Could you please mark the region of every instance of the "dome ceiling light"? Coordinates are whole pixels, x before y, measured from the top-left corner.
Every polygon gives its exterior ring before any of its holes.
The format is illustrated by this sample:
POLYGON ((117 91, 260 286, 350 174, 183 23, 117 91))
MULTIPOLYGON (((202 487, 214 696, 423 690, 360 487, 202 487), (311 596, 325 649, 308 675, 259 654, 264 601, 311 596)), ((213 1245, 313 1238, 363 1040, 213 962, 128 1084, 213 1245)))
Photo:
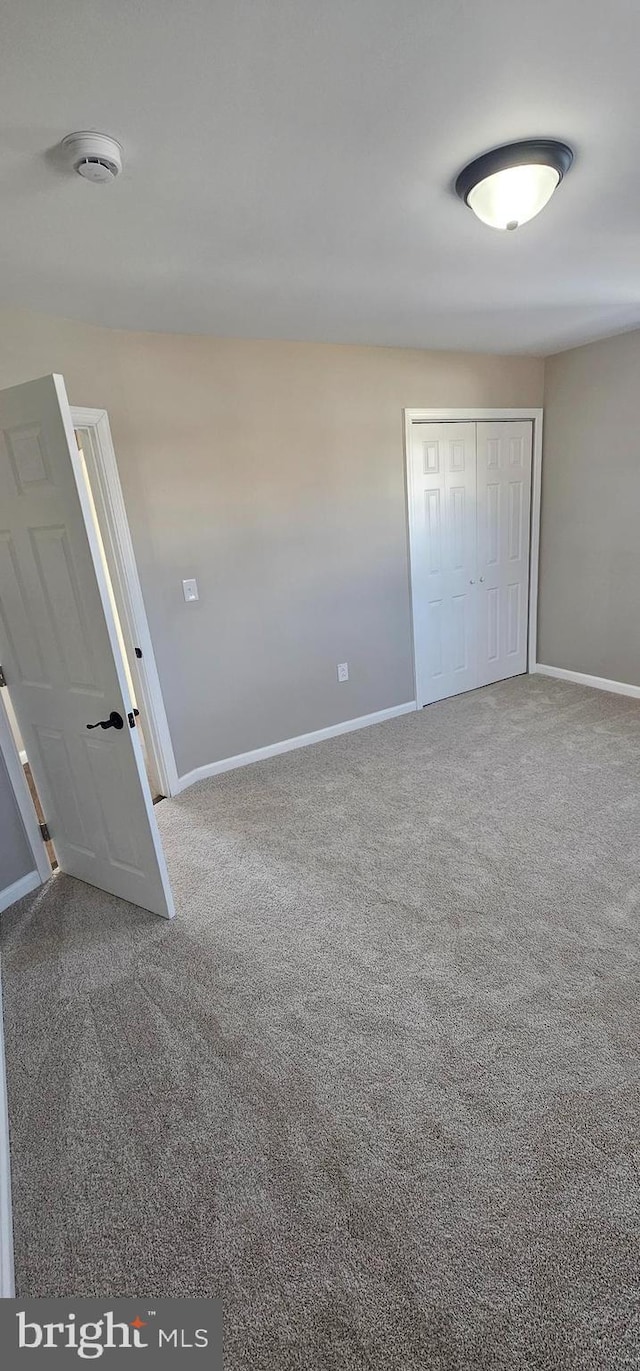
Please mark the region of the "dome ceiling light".
POLYGON ((513 230, 535 217, 547 203, 573 162, 573 151, 566 143, 549 139, 529 139, 502 146, 484 154, 470 163, 459 173, 455 185, 456 193, 485 224, 503 230, 513 230))

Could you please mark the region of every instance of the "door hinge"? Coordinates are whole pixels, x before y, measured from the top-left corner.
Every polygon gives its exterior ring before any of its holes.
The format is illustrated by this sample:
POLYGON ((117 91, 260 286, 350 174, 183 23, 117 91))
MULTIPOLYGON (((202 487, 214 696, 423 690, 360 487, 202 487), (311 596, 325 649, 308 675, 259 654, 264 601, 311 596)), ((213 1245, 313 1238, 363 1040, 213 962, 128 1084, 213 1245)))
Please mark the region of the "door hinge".
POLYGON ((44 842, 48 842, 51 841, 51 836, 50 831, 46 822, 39 823, 39 827, 41 835, 44 842))
POLYGON ((141 659, 143 654, 142 655, 142 651, 137 645, 134 650, 136 658, 141 659))
POLYGON ((136 707, 132 711, 128 712, 128 718, 129 724, 132 729, 135 727, 135 720, 139 715, 139 711, 136 707))
POLYGON ((3 670, 0 664, 0 687, 6 686, 6 681, 3 670))

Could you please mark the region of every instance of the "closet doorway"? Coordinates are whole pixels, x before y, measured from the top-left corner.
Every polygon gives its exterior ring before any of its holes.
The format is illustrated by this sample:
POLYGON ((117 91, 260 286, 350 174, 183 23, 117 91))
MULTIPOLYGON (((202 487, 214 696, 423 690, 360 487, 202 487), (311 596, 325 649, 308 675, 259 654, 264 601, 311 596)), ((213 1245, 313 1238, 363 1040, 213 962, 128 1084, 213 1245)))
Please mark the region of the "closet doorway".
POLYGON ((526 672, 534 661, 541 461, 541 411, 506 411, 406 411, 406 439, 410 555, 417 707, 526 672))

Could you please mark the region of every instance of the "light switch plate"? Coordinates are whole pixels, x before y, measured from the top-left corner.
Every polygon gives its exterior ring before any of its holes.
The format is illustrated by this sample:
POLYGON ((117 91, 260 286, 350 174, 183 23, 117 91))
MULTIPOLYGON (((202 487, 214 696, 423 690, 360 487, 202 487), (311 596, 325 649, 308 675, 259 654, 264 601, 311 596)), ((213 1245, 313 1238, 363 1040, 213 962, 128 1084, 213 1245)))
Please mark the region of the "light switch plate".
POLYGON ((184 597, 186 602, 198 601, 199 596, 196 578, 191 579, 184 579, 182 582, 184 597))

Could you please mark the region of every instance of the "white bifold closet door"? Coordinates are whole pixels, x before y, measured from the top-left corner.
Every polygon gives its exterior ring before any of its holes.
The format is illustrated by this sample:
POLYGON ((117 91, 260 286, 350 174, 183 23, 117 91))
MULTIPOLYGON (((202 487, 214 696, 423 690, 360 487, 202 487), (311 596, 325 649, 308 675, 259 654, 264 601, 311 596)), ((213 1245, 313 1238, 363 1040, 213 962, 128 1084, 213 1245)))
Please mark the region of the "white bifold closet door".
POLYGON ((532 426, 530 421, 471 422, 413 423, 411 450, 411 487, 412 581, 418 705, 426 704, 527 671, 528 585, 529 581, 532 426))
POLYGON ((477 556, 478 580, 476 588, 478 685, 484 685, 526 672, 529 587, 532 426, 530 421, 479 422, 476 427, 477 477, 477 556))

